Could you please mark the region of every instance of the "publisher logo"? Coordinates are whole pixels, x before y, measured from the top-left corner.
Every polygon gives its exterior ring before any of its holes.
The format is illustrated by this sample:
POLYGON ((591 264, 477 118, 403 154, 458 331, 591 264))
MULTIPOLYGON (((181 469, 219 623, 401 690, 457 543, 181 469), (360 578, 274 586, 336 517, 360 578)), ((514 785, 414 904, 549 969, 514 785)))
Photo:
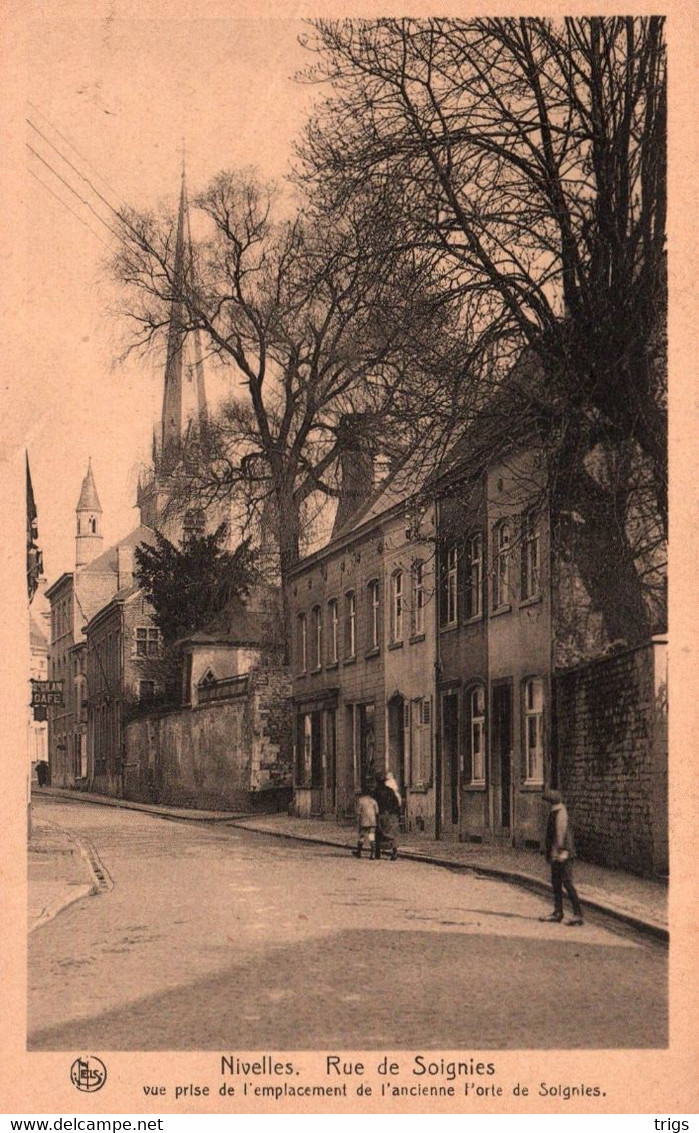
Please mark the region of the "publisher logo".
POLYGON ((82 1092, 96 1092, 104 1086, 107 1076, 107 1071, 103 1062, 94 1055, 75 1059, 70 1070, 70 1078, 75 1087, 82 1092))

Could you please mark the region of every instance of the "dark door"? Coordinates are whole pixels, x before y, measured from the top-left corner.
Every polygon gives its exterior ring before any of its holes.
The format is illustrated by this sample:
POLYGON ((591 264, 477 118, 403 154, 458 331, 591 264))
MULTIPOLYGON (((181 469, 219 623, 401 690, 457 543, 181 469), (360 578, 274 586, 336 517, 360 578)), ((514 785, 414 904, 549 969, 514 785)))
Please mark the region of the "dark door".
POLYGON ((492 717, 493 723, 492 746, 493 775, 497 785, 494 801, 494 815, 496 828, 500 827, 504 833, 510 831, 511 818, 512 732, 512 690, 509 683, 493 686, 493 696, 492 717))
POLYGON ((376 774, 375 759, 375 704, 364 704, 359 706, 359 746, 360 768, 360 783, 362 787, 369 787, 375 779, 376 774))
POLYGON ((336 807, 336 779, 337 775, 336 766, 336 709, 328 709, 325 714, 326 739, 326 808, 334 811, 336 807))
POLYGON ((443 694, 442 701, 442 726, 444 761, 444 773, 445 801, 444 814, 451 822, 454 827, 459 825, 459 761, 458 738, 458 694, 454 692, 443 694))
POLYGON ((389 753, 389 766, 394 772, 403 801, 405 802, 407 783, 407 774, 404 737, 404 724, 405 702, 402 697, 396 696, 388 704, 388 731, 389 753))
POLYGON ((316 711, 311 714, 311 739, 310 762, 311 808, 311 813, 316 815, 322 813, 323 775, 322 742, 321 726, 322 722, 322 715, 320 711, 316 711))

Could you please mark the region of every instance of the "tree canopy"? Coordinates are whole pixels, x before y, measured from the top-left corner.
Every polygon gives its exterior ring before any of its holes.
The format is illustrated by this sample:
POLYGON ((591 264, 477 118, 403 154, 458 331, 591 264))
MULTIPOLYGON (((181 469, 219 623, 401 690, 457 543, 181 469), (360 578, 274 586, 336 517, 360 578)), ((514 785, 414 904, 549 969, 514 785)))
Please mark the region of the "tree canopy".
MULTIPOLYGON (((589 592, 603 611, 613 635, 622 622, 631 638, 644 635, 657 614, 648 610, 661 595, 667 522, 666 315, 666 80, 662 18, 531 19, 315 21, 304 42, 315 57, 305 76, 328 92, 305 132, 298 175, 328 212, 343 212, 358 198, 381 210, 390 199, 401 243, 427 264, 444 302, 467 312, 473 335, 486 341, 494 388, 505 374, 536 411, 537 428, 548 449, 550 500, 559 537, 575 554, 589 592), (514 360, 528 355, 539 376, 519 383, 514 360)), ((511 437, 520 424, 504 398, 502 427, 511 437)))
POLYGON ((155 546, 141 545, 135 549, 136 571, 138 581, 154 611, 154 620, 162 635, 165 649, 169 651, 176 641, 205 626, 234 597, 247 595, 257 576, 254 560, 249 541, 242 542, 233 553, 225 548, 226 526, 222 523, 213 534, 190 536, 178 547, 157 531, 155 546))
POLYGON ((205 341, 205 352, 229 368, 232 398, 184 461, 182 481, 197 502, 232 497, 242 502, 248 519, 271 518, 279 546, 282 578, 300 555, 305 517, 313 510, 313 497, 338 494, 338 468, 347 418, 361 413, 365 430, 374 426, 383 447, 406 448, 429 399, 435 412, 441 397, 453 417, 453 375, 435 378, 451 344, 452 360, 467 351, 467 338, 456 332, 456 316, 433 293, 430 272, 396 242, 388 214, 367 213, 361 200, 338 218, 313 209, 291 211, 276 191, 247 172, 221 172, 193 203, 208 225, 208 237, 195 245, 193 270, 178 280, 173 267, 173 217, 123 212, 122 245, 112 267, 122 286, 135 346, 159 345, 166 332, 173 301, 184 314, 186 333, 198 328, 205 341))

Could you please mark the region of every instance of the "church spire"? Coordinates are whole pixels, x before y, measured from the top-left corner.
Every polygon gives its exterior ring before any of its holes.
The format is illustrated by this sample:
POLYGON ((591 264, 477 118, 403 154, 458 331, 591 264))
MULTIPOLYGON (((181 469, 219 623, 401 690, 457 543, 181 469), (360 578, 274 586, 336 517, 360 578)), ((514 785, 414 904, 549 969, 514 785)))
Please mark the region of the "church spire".
POLYGON ((76 508, 76 569, 91 561, 101 552, 103 541, 101 530, 102 509, 96 487, 90 459, 88 463, 88 468, 82 483, 80 495, 76 508))
POLYGON ((184 161, 183 156, 181 186, 177 226, 164 384, 161 443, 163 455, 180 448, 189 422, 200 425, 206 422, 207 410, 201 347, 199 331, 195 330, 187 336, 187 326, 190 321, 184 300, 194 283, 192 245, 184 161), (185 358, 187 345, 191 346, 192 360, 185 358))

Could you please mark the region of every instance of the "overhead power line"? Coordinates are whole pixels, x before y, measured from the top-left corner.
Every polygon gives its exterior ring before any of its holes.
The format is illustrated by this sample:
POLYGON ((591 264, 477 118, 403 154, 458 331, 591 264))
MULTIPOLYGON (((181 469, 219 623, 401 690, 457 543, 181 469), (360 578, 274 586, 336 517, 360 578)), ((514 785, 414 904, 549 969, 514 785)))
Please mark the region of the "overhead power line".
POLYGON ((91 169, 99 179, 114 195, 121 205, 125 204, 121 195, 101 174, 91 161, 81 153, 70 139, 70 138, 63 134, 47 115, 35 104, 28 100, 27 103, 74 153, 91 169))
POLYGON ((123 238, 117 230, 113 228, 105 219, 93 206, 90 201, 81 195, 43 156, 28 143, 26 143, 29 151, 75 196, 84 206, 88 208, 99 222, 115 236, 124 243, 123 238))
POLYGON ((85 174, 72 162, 62 152, 28 117, 25 121, 77 176, 88 185, 97 198, 118 218, 121 219, 121 215, 119 211, 96 187, 89 177, 85 174))
POLYGON ((29 167, 28 171, 51 196, 65 209, 73 215, 83 226, 87 228, 104 247, 109 248, 109 244, 97 233, 95 229, 52 189, 29 167))

